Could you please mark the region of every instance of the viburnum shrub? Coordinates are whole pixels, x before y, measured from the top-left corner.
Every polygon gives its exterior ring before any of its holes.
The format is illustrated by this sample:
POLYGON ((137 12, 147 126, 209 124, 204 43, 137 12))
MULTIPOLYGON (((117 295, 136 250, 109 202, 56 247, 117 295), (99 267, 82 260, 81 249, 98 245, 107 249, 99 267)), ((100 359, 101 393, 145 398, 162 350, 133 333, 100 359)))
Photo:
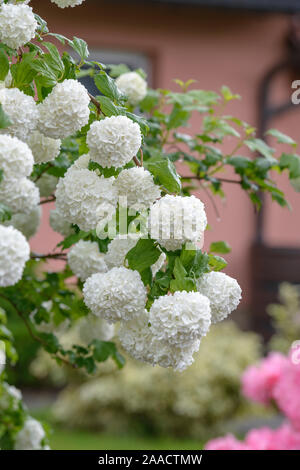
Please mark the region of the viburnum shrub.
MULTIPOLYGON (((204 204, 190 192, 197 188, 223 197, 223 183, 228 181, 241 186, 256 206, 260 206, 260 192, 267 192, 281 205, 287 205, 284 196, 270 177, 270 170, 282 171, 287 169, 293 182, 300 176, 300 159, 294 152, 295 142, 276 130, 269 131, 278 141, 291 146, 291 152, 275 158, 273 149, 255 136, 255 129, 244 122, 223 113, 227 103, 238 98, 226 86, 218 93, 190 88, 192 81, 185 83, 177 80, 180 92, 148 89, 143 71, 129 71, 125 65, 108 65, 88 60, 88 47, 84 40, 49 32, 46 21, 34 14, 27 1, 5 1, 0 4, 0 221, 0 282, 1 316, 0 339, 5 346, 7 360, 14 363, 17 359, 12 336, 6 325, 6 312, 15 312, 25 324, 29 332, 57 361, 93 373, 97 363, 112 357, 121 368, 124 360, 113 342, 102 340, 96 329, 94 339, 84 346, 75 344, 66 349, 59 341, 59 334, 82 316, 92 320, 96 315, 110 323, 120 322, 119 334, 121 344, 133 357, 147 363, 183 370, 193 362, 193 353, 199 349, 201 338, 208 333, 210 325, 227 317, 237 306, 241 297, 241 289, 236 281, 220 271, 227 265, 220 255, 230 250, 226 242, 214 242, 207 253, 202 250, 207 220, 204 204), (51 246, 46 254, 30 253, 28 238, 37 231, 41 214, 39 205, 56 200, 56 207, 50 214, 50 226, 65 237, 55 252, 51 246), (70 264, 58 273, 42 272, 39 262, 48 259, 66 260, 70 264), (203 116, 196 135, 184 134, 178 130, 187 126, 193 114, 203 116), (79 80, 84 74, 92 77, 100 96, 92 96, 79 80), (234 179, 220 177, 220 171, 230 167, 237 174, 234 179), (175 165, 176 161, 186 162, 187 173, 180 176, 175 165), (233 151, 223 153, 222 146, 228 139, 233 151), (239 153, 246 147, 254 154, 252 159, 239 153), (68 279, 76 274, 79 288, 74 288, 68 279)), ((5 371, 1 369, 0 448, 43 448, 47 445, 43 428, 28 416, 21 402, 19 393, 5 382, 5 371)), ((62 8, 83 4, 83 0, 51 0, 62 8)))

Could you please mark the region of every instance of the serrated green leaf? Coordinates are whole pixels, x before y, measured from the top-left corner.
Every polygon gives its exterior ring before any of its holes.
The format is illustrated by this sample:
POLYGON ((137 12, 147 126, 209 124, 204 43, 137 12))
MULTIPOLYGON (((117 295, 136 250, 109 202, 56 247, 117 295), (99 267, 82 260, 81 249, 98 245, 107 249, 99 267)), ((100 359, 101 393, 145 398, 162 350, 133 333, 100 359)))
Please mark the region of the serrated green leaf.
POLYGON ((115 80, 110 77, 104 70, 100 70, 98 74, 94 76, 94 80, 95 84, 101 93, 105 96, 118 103, 123 103, 125 99, 125 95, 119 90, 115 82, 115 80))
POLYGON ((160 184, 170 192, 179 193, 181 190, 181 181, 180 177, 177 172, 174 164, 167 158, 159 160, 152 162, 147 162, 146 165, 148 170, 153 174, 155 178, 157 178, 160 184))
POLYGON ((281 169, 288 169, 289 171, 289 175, 290 179, 294 179, 299 177, 300 175, 300 156, 296 154, 289 154, 283 153, 281 156, 279 164, 281 169))
POLYGON ((161 252, 155 245, 153 240, 149 239, 140 239, 137 243, 134 248, 133 248, 127 253, 126 257, 129 266, 132 270, 136 270, 142 273, 148 268, 150 267, 157 261, 161 254, 161 252))
POLYGON ((0 48, 0 80, 3 81, 4 81, 8 73, 9 69, 9 61, 7 55, 2 48, 1 50, 0 48))
POLYGON ((269 129, 266 133, 266 135, 270 135, 276 138, 278 143, 281 143, 290 145, 294 147, 297 147, 297 144, 295 140, 283 133, 275 129, 269 129))
POLYGON ((231 248, 227 242, 225 241, 218 241, 220 242, 215 242, 211 243, 209 251, 213 253, 224 254, 230 253, 231 252, 231 248))
POLYGON ((216 255, 209 254, 209 264, 213 271, 219 271, 223 269, 227 266, 227 262, 221 257, 216 255))

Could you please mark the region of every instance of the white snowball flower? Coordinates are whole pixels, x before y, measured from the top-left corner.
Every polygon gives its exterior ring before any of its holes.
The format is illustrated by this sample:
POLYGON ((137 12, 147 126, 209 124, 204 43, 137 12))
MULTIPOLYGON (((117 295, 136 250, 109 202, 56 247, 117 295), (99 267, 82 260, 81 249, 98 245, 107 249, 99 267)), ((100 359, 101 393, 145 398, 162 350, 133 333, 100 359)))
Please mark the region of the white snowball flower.
POLYGON ((149 229, 151 238, 156 239, 160 244, 168 250, 173 251, 181 248, 184 243, 189 242, 197 242, 201 240, 207 224, 207 219, 203 203, 199 199, 194 196, 187 197, 167 195, 154 203, 150 209, 149 222, 149 229))
POLYGON ((9 134, 16 137, 25 142, 28 136, 35 128, 37 124, 38 114, 38 108, 33 98, 25 94, 17 88, 4 88, 0 90, 0 102, 4 111, 9 117, 12 123, 7 129, 0 129, 0 134, 9 134))
POLYGON ((114 325, 110 324, 106 321, 92 314, 90 314, 83 318, 78 321, 79 335, 80 339, 87 345, 91 343, 95 339, 103 341, 109 341, 113 338, 115 333, 115 329, 114 325))
POLYGON ((154 183, 152 174, 148 171, 141 167, 135 167, 133 168, 123 170, 118 176, 115 183, 116 189, 117 187, 119 197, 124 198, 127 207, 132 208, 138 211, 149 208, 161 195, 160 187, 154 184, 154 183))
POLYGON ((90 99, 87 90, 78 80, 68 79, 62 82, 57 84, 43 102, 38 105, 39 115, 38 129, 43 134, 54 139, 63 139, 75 133, 88 123, 89 117, 89 105, 90 99))
POLYGON ((34 131, 28 138, 27 142, 32 152, 34 157, 35 163, 43 163, 51 161, 55 159, 59 155, 61 144, 61 139, 53 139, 45 136, 38 131, 34 131))
POLYGON ((89 164, 90 160, 90 155, 88 154, 84 154, 79 157, 68 170, 68 171, 77 169, 88 169, 89 164))
POLYGON ((147 83, 138 73, 134 72, 130 72, 120 75, 116 80, 116 84, 120 91, 127 95, 129 103, 134 106, 144 99, 147 93, 147 83))
POLYGON ((108 117, 100 121, 95 121, 91 126, 87 134, 87 144, 90 150, 91 159, 99 164, 103 167, 114 167, 118 168, 123 166, 129 162, 137 153, 141 145, 141 133, 139 125, 125 116, 119 116, 108 117))
POLYGON ((193 354, 199 350, 201 340, 198 339, 193 342, 187 346, 182 347, 178 346, 168 345, 164 343, 154 336, 152 339, 151 344, 148 351, 148 356, 147 361, 153 365, 158 365, 164 368, 172 368, 176 371, 182 372, 190 366, 194 361, 193 354))
POLYGON ((70 235, 75 232, 74 231, 72 227, 70 222, 62 215, 58 209, 55 209, 50 211, 50 216, 49 220, 51 228, 56 232, 59 233, 65 237, 66 237, 70 235))
POLYGON ((54 2, 58 7, 63 8, 70 7, 74 7, 82 4, 84 0, 51 0, 53 4, 54 2))
MULTIPOLYGON (((13 386, 5 382, 1 383, 2 392, 0 395, 0 411, 4 410, 4 411, 8 408, 15 410, 18 408, 20 400, 22 399, 22 394, 20 390, 13 386)), ((1 366, 2 362, 0 357, 0 370, 1 372, 1 366)), ((1 356, 1 350, 0 352, 0 356, 1 356)))
POLYGON ((59 180, 56 191, 56 204, 58 209, 61 213, 70 223, 77 224, 81 230, 88 231, 96 228, 99 221, 110 220, 115 211, 117 203, 117 192, 113 185, 114 181, 113 177, 109 178, 99 177, 95 172, 84 169, 79 169, 75 171, 69 172, 59 180))
POLYGON ((136 244, 139 238, 138 234, 131 237, 129 233, 126 238, 122 238, 122 235, 119 235, 110 242, 108 246, 108 250, 105 256, 105 260, 109 268, 116 267, 124 266, 125 258, 127 254, 136 244))
POLYGON ((54 194, 57 186, 58 181, 58 177, 55 176, 47 173, 45 173, 41 175, 41 177, 35 182, 36 186, 39 188, 41 198, 48 197, 54 194))
POLYGON ((38 24, 35 18, 31 7, 30 7, 25 4, 2 4, 0 7, 0 40, 8 46, 14 49, 17 49, 24 45, 35 37, 35 32, 37 28, 38 24))
POLYGON ((120 320, 126 321, 138 316, 140 312, 144 309, 146 301, 146 289, 138 272, 130 270, 124 267, 116 267, 105 273, 97 273, 88 278, 84 285, 83 292, 85 303, 92 313, 105 319, 110 323, 114 323, 120 320))
POLYGON ((17 450, 42 450, 43 446, 42 442, 46 435, 44 429, 40 423, 36 420, 31 417, 28 417, 25 422, 24 426, 19 432, 16 437, 14 449, 17 450))
POLYGON ((30 255, 30 248, 28 243, 22 233, 10 226, 8 227, 0 225, 0 287, 14 286, 22 277, 25 264, 28 260, 30 255))
POLYGON ((9 88, 11 86, 12 82, 12 76, 10 70, 9 70, 7 75, 5 79, 0 81, 0 89, 5 88, 9 88))
POLYGON ((230 313, 236 309, 241 299, 241 295, 242 291, 237 281, 224 273, 211 271, 211 272, 203 275, 197 282, 197 287, 200 293, 209 298, 210 302, 212 319, 212 323, 216 323, 226 318, 230 313))
POLYGON ((177 291, 172 295, 166 295, 160 297, 154 301, 150 309, 149 318, 154 336, 168 344, 176 346, 188 346, 196 340, 206 335, 210 327, 211 319, 210 303, 208 298, 196 292, 177 291))
POLYGON ((163 266, 166 260, 166 254, 164 253, 162 253, 156 262, 151 267, 152 273, 152 275, 154 278, 157 273, 163 266))
POLYGON ((4 349, 3 350, 0 346, 0 374, 2 373, 5 368, 6 360, 6 355, 4 349))
POLYGON ((137 317, 132 320, 124 322, 121 322, 118 332, 120 343, 125 350, 135 359, 142 362, 148 362, 149 356, 149 349, 152 338, 151 331, 149 325, 149 314, 146 310, 142 310, 137 317))
POLYGON ((99 251, 99 245, 95 242, 81 240, 74 245, 73 245, 69 252, 67 256, 69 265, 74 274, 82 281, 84 281, 93 274, 100 272, 106 272, 108 269, 104 258, 104 254, 99 251))
POLYGON ((30 149, 27 144, 21 141, 17 138, 5 134, 0 136, 0 167, 4 172, 4 178, 17 179, 21 177, 29 176, 33 170, 33 166, 34 162, 32 153, 30 149))
POLYGON ((37 232, 40 225, 42 212, 40 206, 36 206, 30 213, 17 213, 13 215, 10 220, 4 222, 4 226, 12 226, 16 229, 20 231, 27 239, 29 239, 34 236, 37 232))
POLYGON ((37 186, 33 182, 27 178, 23 178, 16 180, 5 180, 1 182, 0 191, 0 202, 4 203, 10 208, 13 213, 25 213, 29 214, 33 210, 34 210, 39 203, 40 199, 39 190, 37 186))

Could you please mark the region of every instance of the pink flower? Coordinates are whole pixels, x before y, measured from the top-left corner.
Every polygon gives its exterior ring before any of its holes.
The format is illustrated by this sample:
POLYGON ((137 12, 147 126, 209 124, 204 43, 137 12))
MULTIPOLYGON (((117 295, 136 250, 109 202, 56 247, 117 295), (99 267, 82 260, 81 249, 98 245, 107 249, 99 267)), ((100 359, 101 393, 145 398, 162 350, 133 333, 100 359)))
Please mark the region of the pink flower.
POLYGON ((251 366, 247 368, 242 377, 242 390, 244 395, 254 401, 266 404, 272 399, 274 387, 281 375, 283 369, 286 365, 288 361, 286 357, 279 353, 271 353, 267 358, 262 360, 260 364, 256 366, 251 366))
POLYGON ((211 440, 206 444, 205 449, 208 450, 247 450, 247 447, 240 441, 235 438, 232 434, 227 434, 229 435, 211 440))
POLYGON ((273 392, 273 396, 278 406, 283 413, 291 422, 294 428, 300 431, 300 365, 293 364, 290 360, 283 370, 281 375, 274 388, 273 392))

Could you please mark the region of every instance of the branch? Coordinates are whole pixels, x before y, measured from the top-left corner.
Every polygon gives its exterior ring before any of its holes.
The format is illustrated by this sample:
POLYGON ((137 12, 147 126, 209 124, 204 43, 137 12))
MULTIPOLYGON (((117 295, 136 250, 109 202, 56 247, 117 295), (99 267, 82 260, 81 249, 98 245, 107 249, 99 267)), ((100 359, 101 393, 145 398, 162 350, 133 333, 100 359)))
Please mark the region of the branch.
POLYGON ((30 257, 32 258, 30 259, 55 259, 60 260, 67 261, 67 259, 66 254, 62 253, 55 253, 43 254, 31 253, 30 257))
MULTIPOLYGON (((215 178, 217 181, 236 184, 240 184, 243 182, 240 180, 234 180, 226 178, 215 178)), ((186 176, 188 175, 182 175, 181 178, 184 179, 192 179, 200 181, 204 180, 206 178, 202 178, 196 175, 186 176)))
POLYGON ((96 106, 97 110, 98 117, 101 113, 105 116, 105 114, 101 108, 101 106, 99 102, 97 100, 92 94, 88 93, 90 99, 92 103, 96 106))
MULTIPOLYGON (((23 321, 30 336, 36 341, 41 344, 44 348, 48 347, 47 343, 41 338, 34 333, 28 320, 23 314, 10 299, 0 294, 1 299, 2 298, 11 305, 17 314, 22 320, 23 321)), ((59 354, 55 353, 51 353, 51 356, 56 358, 71 367, 77 369, 77 366, 69 361, 59 354)))
POLYGON ((136 166, 141 167, 142 166, 140 162, 136 156, 132 158, 134 159, 133 160, 136 165, 136 166))
POLYGON ((47 170, 53 166, 52 163, 49 162, 43 170, 36 178, 34 181, 35 184, 39 179, 40 179, 43 174, 47 172, 47 170))
POLYGON ((49 203, 54 202, 56 199, 55 195, 52 195, 52 196, 46 199, 41 200, 39 203, 39 205, 41 205, 49 203))

